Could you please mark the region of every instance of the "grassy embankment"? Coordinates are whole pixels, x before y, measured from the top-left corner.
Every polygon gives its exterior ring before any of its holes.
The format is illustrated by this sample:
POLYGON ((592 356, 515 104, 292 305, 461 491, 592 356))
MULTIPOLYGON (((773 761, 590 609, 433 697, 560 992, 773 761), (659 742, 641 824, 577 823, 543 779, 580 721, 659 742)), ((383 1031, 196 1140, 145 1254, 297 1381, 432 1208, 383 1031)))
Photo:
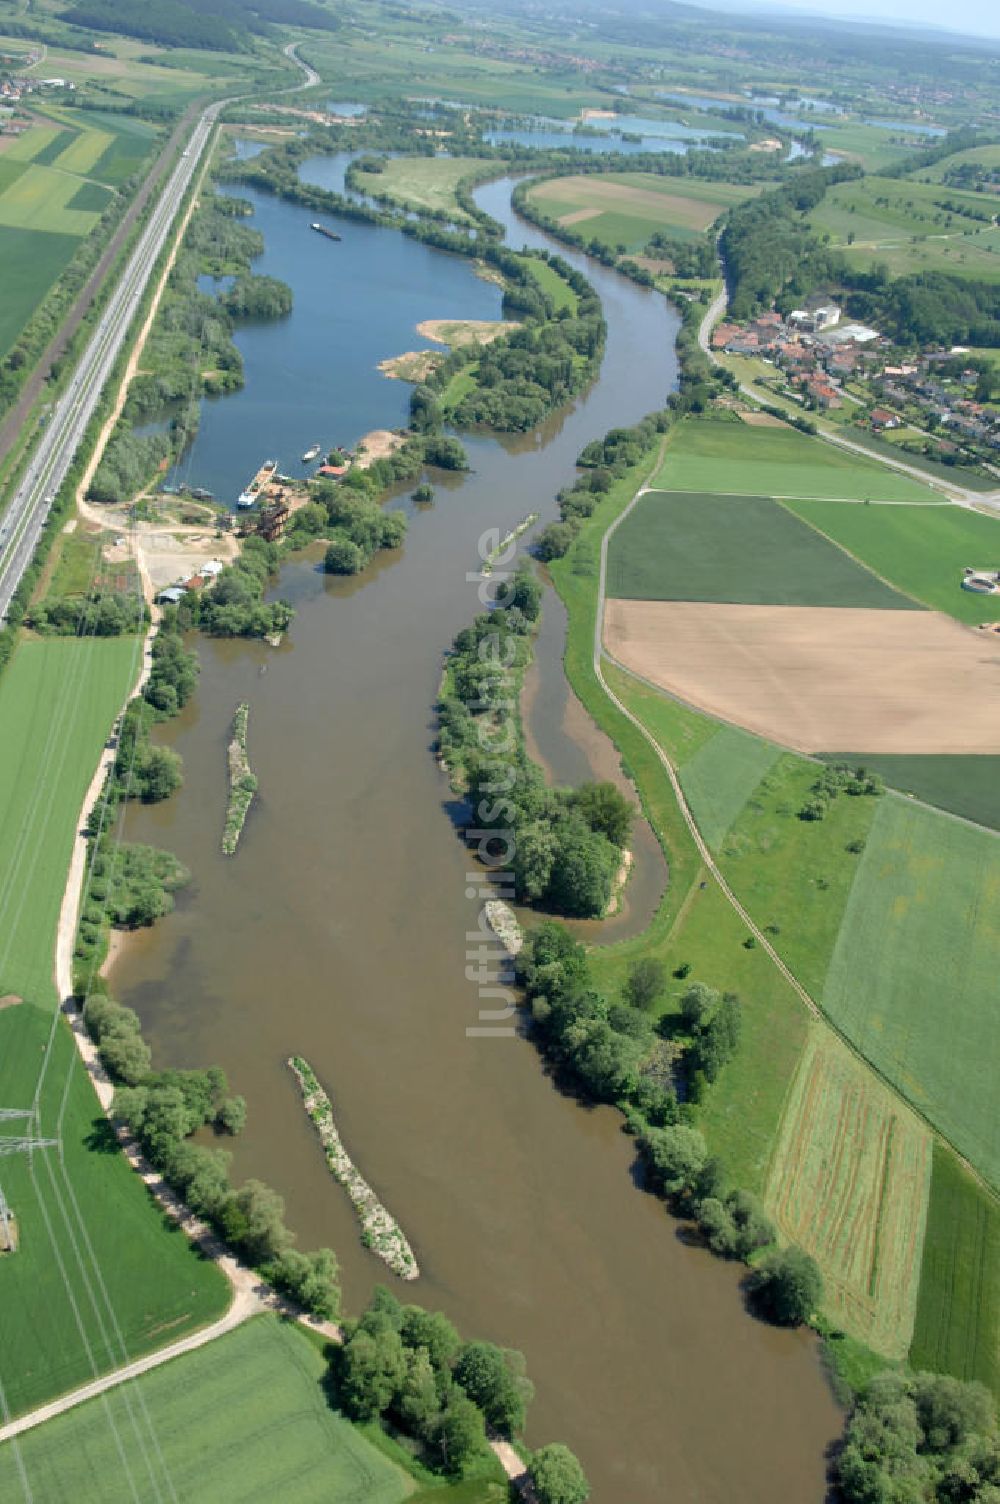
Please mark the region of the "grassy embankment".
MULTIPOLYGON (((698 859, 654 757, 598 690, 591 668, 596 562, 600 536, 642 478, 638 470, 621 482, 585 528, 570 556, 552 570, 571 614, 566 663, 572 684, 592 714, 621 747, 647 809, 667 848, 673 881, 646 935, 592 954, 597 979, 611 990, 621 984, 628 961, 641 954, 661 955, 669 967, 688 966, 691 976, 737 990, 744 999, 745 1040, 699 1109, 699 1119, 716 1151, 739 1182, 767 1190, 787 1233, 803 1237, 802 1223, 776 1202, 778 1184, 768 1176, 779 1141, 797 1168, 795 1207, 823 1205, 826 1215, 809 1223, 811 1246, 826 1268, 832 1317, 890 1357, 906 1352, 915 1309, 923 1209, 927 1193, 927 1132, 873 1074, 842 1066, 850 1058, 821 1025, 810 1024, 804 1008, 758 947, 748 948, 745 927, 712 883, 702 889, 698 859), (864 1124, 864 1152, 855 1155, 857 1173, 846 1177, 823 1156, 824 1122, 850 1124, 856 1139, 864 1124), (822 1115, 793 1117, 787 1111, 793 1080, 810 1081, 799 1061, 810 1036, 810 1061, 820 1058, 822 1115), (908 1208, 908 1233, 911 1262, 888 1256, 880 1230, 899 1217, 908 1208), (858 1243, 835 1236, 840 1221, 867 1230, 868 1262, 858 1257, 858 1243), (895 1299, 889 1303, 874 1296, 892 1285, 895 1299)), ((607 680, 679 766, 681 781, 737 892, 814 996, 822 989, 857 873, 857 849, 882 809, 903 805, 839 798, 825 821, 810 826, 793 816, 816 773, 815 764, 774 750, 692 712, 611 668, 607 680), (763 777, 746 797, 758 771, 763 777)), ((967 1215, 989 1201, 971 1180, 964 1184, 967 1215)), ((968 1289, 944 1319, 950 1328, 968 1318, 968 1289)), ((1000 1291, 985 1301, 984 1324, 995 1321, 1000 1291)), ((925 1311, 934 1297, 921 1292, 920 1309, 925 1311)), ((955 1163, 943 1148, 943 1163, 955 1163)))
MULTIPOLYGON (((38 1135, 61 1141, 63 1164, 53 1149, 4 1157, 2 1185, 20 1226, 19 1252, 0 1258, 0 1300, 6 1313, 5 1338, 0 1354, 0 1378, 11 1413, 19 1413, 166 1341, 174 1340, 220 1314, 229 1300, 224 1276, 194 1253, 182 1234, 165 1226, 162 1215, 114 1144, 67 1027, 56 1017, 53 959, 60 906, 80 807, 114 718, 138 669, 139 639, 57 639, 22 644, 0 682, 0 721, 7 730, 0 749, 0 991, 25 1000, 0 1010, 0 1104, 28 1107, 40 1082, 38 1135)), ((3 1131, 21 1135, 25 1124, 12 1120, 3 1131)))
MULTIPOLYGON (((431 1480, 402 1449, 373 1427, 355 1427, 332 1406, 324 1384, 327 1366, 319 1345, 295 1326, 264 1315, 202 1348, 146 1374, 126 1389, 110 1391, 105 1401, 90 1402, 27 1434, 20 1443, 21 1456, 35 1500, 73 1499, 76 1504, 126 1504, 137 1496, 150 1497, 152 1487, 193 1504, 241 1504, 249 1498, 294 1499, 297 1504, 414 1504, 498 1504, 505 1496, 502 1485, 478 1481, 450 1487, 431 1480)), ((0 1494, 19 1497, 21 1484, 10 1444, 0 1448, 0 1494)))

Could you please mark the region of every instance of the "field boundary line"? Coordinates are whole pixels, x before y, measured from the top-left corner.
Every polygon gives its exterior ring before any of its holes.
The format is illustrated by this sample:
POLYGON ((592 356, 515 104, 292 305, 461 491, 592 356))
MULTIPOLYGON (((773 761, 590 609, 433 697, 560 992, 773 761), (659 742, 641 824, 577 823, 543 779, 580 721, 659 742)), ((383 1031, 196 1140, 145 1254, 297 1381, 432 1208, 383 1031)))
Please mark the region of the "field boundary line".
MULTIPOLYGON (((607 697, 624 718, 637 729, 654 751, 666 773, 679 809, 704 865, 727 900, 784 979, 792 988, 810 1015, 830 1029, 857 1060, 880 1080, 892 1096, 916 1114, 936 1138, 948 1146, 963 1167, 994 1202, 1000 1203, 1000 1190, 979 1171, 947 1136, 848 1038, 793 973, 739 899, 718 866, 690 809, 671 759, 649 729, 620 699, 607 683, 602 669, 604 657, 625 673, 631 672, 604 648, 603 637, 608 546, 612 536, 651 487, 648 480, 642 484, 622 511, 612 521, 601 536, 597 600, 595 613, 592 666, 595 677, 607 697)), ((660 465, 665 446, 665 439, 656 462, 660 465)))
MULTIPOLYGON (((847 555, 860 569, 868 570, 869 575, 874 575, 878 579, 898 596, 902 596, 906 600, 912 600, 923 611, 937 611, 937 606, 929 606, 926 601, 906 590, 900 585, 893 585, 892 581, 879 573, 877 569, 872 569, 871 564, 866 564, 865 559, 861 559, 844 544, 833 538, 808 517, 799 517, 797 511, 792 511, 790 507, 786 507, 785 502, 800 499, 804 501, 809 501, 808 495, 801 498, 794 496, 773 496, 770 501, 776 501, 779 506, 790 517, 795 517, 796 522, 803 522, 827 543, 832 543, 834 547, 847 555)), ((947 501, 930 501, 925 503, 930 507, 952 507, 953 502, 947 501)), ((937 614, 949 618, 949 621, 955 621, 959 619, 954 617, 944 610, 937 614)), ((908 505, 904 502, 887 502, 887 505, 908 505)), ((965 626, 964 620, 958 626, 965 626)), ((872 502, 872 505, 881 505, 876 502, 872 502)), ((861 505, 867 505, 863 501, 861 505)))

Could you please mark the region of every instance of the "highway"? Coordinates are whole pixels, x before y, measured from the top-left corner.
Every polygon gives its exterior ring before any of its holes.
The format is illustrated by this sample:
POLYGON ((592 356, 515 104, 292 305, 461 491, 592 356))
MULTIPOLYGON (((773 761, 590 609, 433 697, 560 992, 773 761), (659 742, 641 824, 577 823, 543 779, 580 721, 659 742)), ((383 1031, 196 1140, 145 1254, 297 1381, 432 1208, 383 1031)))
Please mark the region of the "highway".
MULTIPOLYGON (((201 115, 131 255, 112 298, 89 341, 69 385, 51 411, 28 468, 6 511, 0 517, 0 622, 5 622, 12 598, 32 558, 52 504, 66 476, 125 340, 182 202, 201 161, 219 113, 231 100, 213 102, 201 115)), ((296 55, 293 43, 284 52, 306 75, 296 89, 307 88, 319 82, 319 75, 296 55)))
POLYGON ((0 523, 0 621, 5 620, 13 594, 31 560, 54 499, 62 485, 119 354, 179 208, 201 159, 222 103, 217 101, 204 111, 153 210, 110 301, 88 343, 70 383, 52 409, 27 470, 0 523))

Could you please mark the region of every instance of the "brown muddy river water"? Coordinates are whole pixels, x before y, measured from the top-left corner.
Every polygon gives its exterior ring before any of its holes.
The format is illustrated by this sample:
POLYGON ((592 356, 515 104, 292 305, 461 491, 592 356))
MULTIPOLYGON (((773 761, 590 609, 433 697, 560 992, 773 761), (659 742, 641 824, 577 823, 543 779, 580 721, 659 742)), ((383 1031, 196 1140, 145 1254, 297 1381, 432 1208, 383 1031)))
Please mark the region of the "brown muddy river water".
MULTIPOLYGON (((583 1459, 597 1504, 818 1504, 824 1493, 824 1450, 841 1426, 810 1335, 770 1330, 744 1313, 737 1269, 685 1245, 661 1204, 634 1186, 632 1146, 611 1109, 588 1110, 554 1088, 533 1045, 518 1037, 467 1038, 480 1002, 466 971, 466 932, 474 929, 481 902, 466 895, 469 859, 455 832, 450 792, 430 750, 442 652, 475 612, 476 541, 488 526, 505 531, 531 510, 554 516, 554 496, 586 441, 659 405, 675 383, 674 316, 664 301, 587 262, 603 301, 610 331, 602 375, 591 391, 539 433, 517 441, 471 440, 472 474, 438 484, 435 504, 413 514, 404 548, 357 581, 333 581, 307 559, 286 566, 279 585, 298 613, 283 647, 200 640, 200 691, 164 736, 185 758, 185 789, 162 807, 130 811, 126 835, 173 849, 194 874, 172 917, 128 943, 113 973, 114 993, 141 1013, 158 1065, 222 1065, 249 1105, 249 1127, 235 1145, 234 1174, 259 1176, 280 1190, 301 1246, 332 1245, 342 1266, 346 1310, 356 1310, 378 1281, 449 1315, 463 1331, 523 1349, 537 1389, 527 1440, 564 1439, 583 1459), (416 1285, 402 1285, 360 1244, 353 1210, 329 1174, 285 1060, 304 1053, 331 1094, 344 1143, 408 1234, 423 1271, 416 1285), (234 860, 219 852, 226 797, 225 742, 235 705, 250 702, 249 747, 261 788, 234 860)), ((568 692, 560 670, 562 611, 547 592, 547 620, 527 695, 531 741, 559 782, 614 770, 615 758, 568 692)), ((381 332, 383 356, 413 347, 412 325, 456 304, 456 262, 385 230, 344 224, 344 249, 358 236, 358 256, 379 255, 396 288, 393 317, 381 332)), ((282 454, 284 434, 261 428, 273 374, 264 330, 241 333, 248 389, 227 401, 223 436, 209 404, 198 445, 215 477, 225 471, 235 489, 266 453, 282 454)), ((268 247, 261 266, 293 285, 296 308, 281 337, 345 311, 355 295, 325 260, 301 261, 308 212, 261 197, 253 200, 268 247)), ((652 836, 640 832, 627 909, 605 933, 635 932, 653 911, 666 870, 652 836)), ((358 433, 329 430, 351 362, 341 346, 333 363, 306 373, 321 413, 298 415, 296 432, 351 441, 358 433)), ((479 191, 479 202, 507 225, 512 244, 547 242, 511 217, 508 180, 479 191)), ((363 414, 370 428, 397 421, 398 390, 387 383, 386 411, 363 414)), ((470 316, 483 317, 481 285, 470 281, 470 316)))

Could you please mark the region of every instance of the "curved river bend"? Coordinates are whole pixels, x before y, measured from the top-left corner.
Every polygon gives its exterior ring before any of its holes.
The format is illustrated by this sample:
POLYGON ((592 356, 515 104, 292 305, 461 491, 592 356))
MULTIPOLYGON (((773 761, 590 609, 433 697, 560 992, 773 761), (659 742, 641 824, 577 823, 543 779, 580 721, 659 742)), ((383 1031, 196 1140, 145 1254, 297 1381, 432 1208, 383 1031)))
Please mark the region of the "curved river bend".
MULTIPOLYGON (((235 1145, 234 1174, 260 1176, 280 1190, 301 1246, 332 1245, 341 1260, 347 1310, 357 1309, 387 1269, 360 1246, 352 1208, 330 1177, 285 1061, 293 1051, 306 1055, 330 1092, 345 1143, 411 1239, 424 1275, 399 1293, 446 1311, 463 1331, 524 1349, 537 1388, 528 1441, 562 1438, 584 1459, 597 1504, 819 1503, 824 1493, 824 1449, 840 1427, 811 1336, 768 1329, 743 1313, 738 1270, 684 1244, 662 1204, 634 1187, 632 1147, 611 1109, 588 1110, 554 1089, 533 1046, 521 1038, 467 1038, 478 1010, 477 986, 466 979, 466 932, 474 928, 480 903, 466 896, 467 856, 454 831, 449 791, 429 749, 442 652, 475 612, 476 543, 487 526, 506 531, 531 509, 550 517, 584 442, 659 406, 675 383, 675 316, 663 299, 576 257, 599 290, 609 327, 602 376, 585 396, 526 439, 469 441, 473 473, 440 481, 434 505, 414 514, 404 548, 357 581, 334 581, 306 560, 285 567, 280 586, 299 612, 279 652, 260 644, 200 641, 201 689, 164 735, 185 757, 186 788, 164 806, 129 811, 126 835, 174 849, 195 875, 174 916, 127 944, 113 974, 115 994, 139 1010, 159 1064, 222 1065, 249 1103, 249 1127, 235 1145), (250 702, 249 747, 261 790, 234 861, 221 857, 227 727, 237 702, 250 702)), ((286 324, 242 331, 246 391, 206 407, 191 466, 193 483, 233 493, 267 452, 288 463, 311 441, 355 440, 365 428, 399 423, 407 389, 372 377, 375 360, 414 346, 413 324, 433 316, 496 316, 500 297, 465 264, 384 229, 344 223, 341 246, 308 233, 309 211, 251 194, 268 249, 259 265, 293 285, 296 308, 286 324)), ((561 679, 557 611, 534 670, 531 733, 556 776, 576 776, 609 761, 561 679), (584 730, 584 750, 567 741, 566 728, 584 730)), ((509 179, 482 188, 477 198, 517 243, 550 244, 511 216, 509 179)), ((635 928, 655 902, 663 860, 647 848, 631 909, 616 923, 635 928)))

